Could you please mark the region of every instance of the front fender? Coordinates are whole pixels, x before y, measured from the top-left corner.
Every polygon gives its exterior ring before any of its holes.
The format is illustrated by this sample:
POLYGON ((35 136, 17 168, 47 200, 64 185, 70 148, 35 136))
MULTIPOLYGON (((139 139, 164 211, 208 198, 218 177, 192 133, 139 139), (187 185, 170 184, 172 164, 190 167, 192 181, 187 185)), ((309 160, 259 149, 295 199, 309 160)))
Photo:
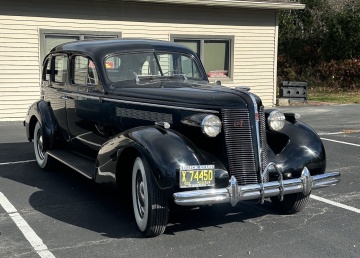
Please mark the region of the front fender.
POLYGON ((25 120, 26 131, 28 140, 31 141, 33 138, 33 132, 36 122, 39 121, 41 125, 44 139, 44 148, 47 149, 53 146, 56 132, 58 127, 56 119, 52 109, 48 102, 44 101, 43 99, 32 104, 29 108, 25 120))
POLYGON ((283 173, 290 173, 294 177, 299 177, 303 168, 306 166, 312 175, 323 174, 326 168, 326 155, 324 147, 320 138, 312 128, 303 122, 299 121, 286 121, 284 128, 279 132, 267 132, 268 146, 268 157, 269 161, 275 162, 279 171, 283 173))
MULTIPOLYGON (((154 177, 159 187, 163 190, 169 190, 170 192, 178 185, 179 169, 181 165, 205 165, 214 164, 216 169, 215 176, 219 181, 228 183, 228 174, 220 161, 205 152, 200 150, 191 142, 187 138, 173 130, 169 129, 166 130, 160 127, 153 126, 151 127, 141 127, 129 130, 115 137, 104 144, 99 152, 97 160, 98 172, 96 182, 103 182, 114 181, 116 176, 115 168, 120 156, 130 148, 135 149, 145 157, 152 171, 154 177), (108 173, 102 173, 102 171, 111 171, 111 175, 108 173)), ((127 166, 119 163, 119 168, 127 166)), ((124 161, 129 163, 129 160, 124 161)))

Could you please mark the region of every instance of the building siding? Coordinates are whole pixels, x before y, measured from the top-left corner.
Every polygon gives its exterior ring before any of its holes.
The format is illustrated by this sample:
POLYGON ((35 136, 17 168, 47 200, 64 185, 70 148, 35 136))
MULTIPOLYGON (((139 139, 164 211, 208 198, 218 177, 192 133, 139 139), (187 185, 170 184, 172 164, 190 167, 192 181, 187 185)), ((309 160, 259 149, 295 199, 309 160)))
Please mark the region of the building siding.
POLYGON ((39 99, 40 93, 40 35, 39 30, 71 30, 93 32, 114 32, 121 33, 122 37, 158 39, 168 41, 172 35, 222 35, 234 37, 233 72, 232 81, 224 80, 222 84, 230 87, 239 86, 249 86, 253 92, 261 97, 265 105, 273 105, 275 101, 274 94, 276 79, 276 66, 277 22, 276 11, 268 10, 250 10, 189 7, 181 6, 171 6, 105 2, 64 2, 51 5, 45 1, 26 2, 22 3, 16 2, 16 6, 10 1, 5 1, 0 12, 0 121, 10 121, 23 120, 29 105, 39 99), (73 7, 70 10, 66 4, 73 7), (85 7, 84 3, 90 3, 85 7))

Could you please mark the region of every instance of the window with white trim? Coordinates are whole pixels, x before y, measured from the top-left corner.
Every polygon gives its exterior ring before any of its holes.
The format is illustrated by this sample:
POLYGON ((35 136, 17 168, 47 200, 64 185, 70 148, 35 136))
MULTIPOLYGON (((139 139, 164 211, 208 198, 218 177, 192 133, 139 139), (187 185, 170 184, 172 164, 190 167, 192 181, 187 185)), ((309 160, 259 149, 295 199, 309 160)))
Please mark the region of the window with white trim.
POLYGON ((171 38, 174 42, 185 45, 197 53, 203 63, 204 67, 209 79, 214 78, 232 78, 232 60, 233 46, 234 38, 230 36, 197 36, 177 35, 173 35, 171 38))
POLYGON ((96 39, 117 38, 121 38, 121 32, 104 32, 98 31, 94 32, 90 31, 72 31, 52 30, 48 30, 40 29, 40 54, 41 62, 48 53, 49 53, 51 49, 58 45, 69 42, 74 41, 88 39, 96 39))

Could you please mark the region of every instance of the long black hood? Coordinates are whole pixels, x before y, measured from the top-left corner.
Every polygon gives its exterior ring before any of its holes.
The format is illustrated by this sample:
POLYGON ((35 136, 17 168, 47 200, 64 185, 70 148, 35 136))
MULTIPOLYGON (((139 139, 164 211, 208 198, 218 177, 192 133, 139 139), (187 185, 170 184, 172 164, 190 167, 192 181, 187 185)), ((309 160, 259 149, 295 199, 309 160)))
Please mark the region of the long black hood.
MULTIPOLYGON (((201 108, 202 107, 210 108, 239 107, 245 108, 250 103, 248 94, 237 90, 221 86, 216 86, 209 84, 197 84, 199 83, 176 80, 177 81, 160 81, 148 83, 143 85, 139 84, 127 85, 127 87, 114 87, 109 91, 109 95, 114 98, 140 99, 144 102, 154 103, 169 104, 179 106, 189 106, 201 108)), ((258 104, 261 104, 259 99, 256 97, 258 104)))

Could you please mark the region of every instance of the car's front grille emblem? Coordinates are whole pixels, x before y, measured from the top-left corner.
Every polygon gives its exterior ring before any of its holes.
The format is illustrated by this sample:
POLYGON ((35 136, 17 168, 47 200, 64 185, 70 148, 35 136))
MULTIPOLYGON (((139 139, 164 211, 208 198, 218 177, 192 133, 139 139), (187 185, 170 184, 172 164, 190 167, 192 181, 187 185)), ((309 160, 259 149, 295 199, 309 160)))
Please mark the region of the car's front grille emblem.
POLYGON ((243 127, 243 122, 245 121, 241 120, 237 120, 233 122, 233 127, 243 127))

